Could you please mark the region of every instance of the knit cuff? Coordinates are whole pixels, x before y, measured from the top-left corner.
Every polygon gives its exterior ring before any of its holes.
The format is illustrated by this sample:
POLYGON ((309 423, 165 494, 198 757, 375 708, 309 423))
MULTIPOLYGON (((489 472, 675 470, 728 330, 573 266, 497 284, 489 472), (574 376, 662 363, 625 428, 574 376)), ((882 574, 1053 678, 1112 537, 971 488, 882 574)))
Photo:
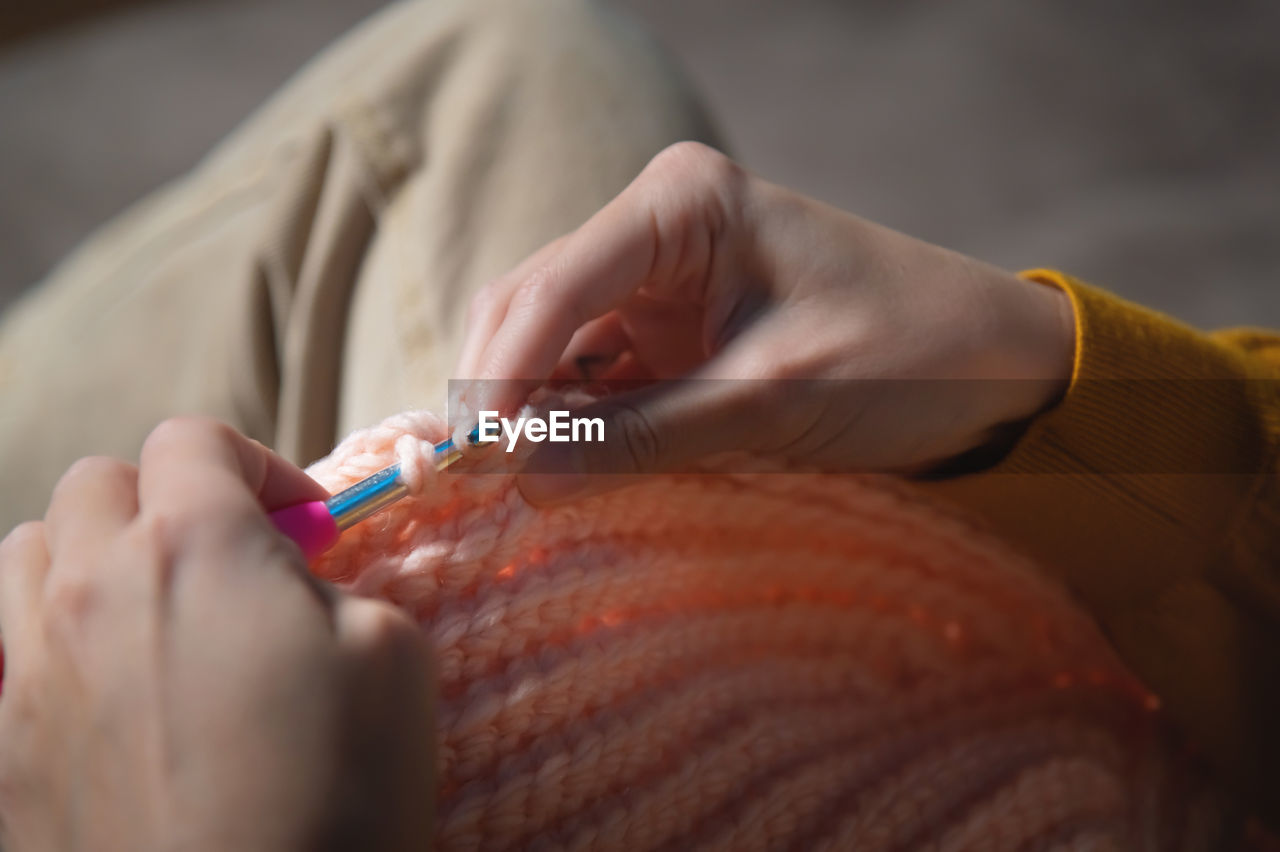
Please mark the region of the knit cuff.
POLYGON ((1241 518, 1254 512, 1258 496, 1270 476, 1280 413, 1275 377, 1263 373, 1245 351, 1220 342, 1174 320, 1056 272, 1037 270, 1022 274, 1027 280, 1061 288, 1071 300, 1076 318, 1076 349, 1072 380, 1061 402, 1034 419, 1013 448, 997 463, 975 479, 974 487, 999 490, 1006 474, 1037 483, 1035 492, 1046 496, 1045 514, 1018 519, 1035 541, 1060 540, 1064 532, 1096 543, 1063 548, 1048 561, 1100 616, 1150 604, 1173 583, 1203 579, 1206 565, 1218 564, 1229 533, 1238 532, 1241 518), (1143 563, 1118 575, 1114 570, 1121 559, 1143 563))
MULTIPOLYGON (((1267 451, 1267 430, 1259 417, 1265 411, 1270 382, 1239 352, 1169 317, 1125 301, 1058 272, 1035 270, 1023 273, 1025 279, 1062 289, 1071 300, 1076 319, 1076 354, 1070 387, 1062 400, 1053 409, 1036 418, 1012 452, 997 466, 1003 473, 1040 473, 1228 474, 1257 476, 1267 451)), ((1178 495, 1158 500, 1151 506, 1181 520, 1186 513, 1178 495)))

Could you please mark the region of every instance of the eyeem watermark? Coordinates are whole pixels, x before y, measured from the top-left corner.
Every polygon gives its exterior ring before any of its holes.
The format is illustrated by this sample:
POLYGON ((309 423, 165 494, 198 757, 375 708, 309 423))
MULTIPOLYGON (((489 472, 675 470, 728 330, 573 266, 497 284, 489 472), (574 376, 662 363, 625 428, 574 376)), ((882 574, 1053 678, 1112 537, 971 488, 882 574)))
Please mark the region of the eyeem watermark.
POLYGON ((509 418, 499 417, 497 411, 480 411, 476 437, 479 443, 496 443, 503 437, 507 438, 506 452, 512 452, 520 436, 534 443, 539 443, 545 440, 552 442, 602 442, 604 438, 604 420, 600 418, 570 417, 569 411, 551 410, 548 418, 536 417, 520 417, 513 422, 509 418))

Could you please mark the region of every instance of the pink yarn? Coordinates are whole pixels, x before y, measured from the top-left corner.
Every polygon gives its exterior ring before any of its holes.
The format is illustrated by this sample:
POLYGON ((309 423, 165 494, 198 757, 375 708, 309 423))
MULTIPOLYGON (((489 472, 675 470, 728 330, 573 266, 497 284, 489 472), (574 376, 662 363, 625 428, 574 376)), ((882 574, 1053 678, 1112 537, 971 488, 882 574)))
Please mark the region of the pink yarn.
POLYGON ((524 503, 509 475, 437 473, 429 462, 430 443, 446 436, 443 420, 423 413, 400 415, 348 438, 310 473, 334 491, 397 460, 410 472, 412 496, 347 532, 314 571, 357 592, 394 601, 419 619, 439 661, 437 849, 725 849, 1148 850, 1221 848, 1227 821, 1214 795, 1163 737, 1156 700, 1122 666, 1090 620, 1031 565, 970 523, 888 478, 785 473, 706 473, 648 478, 632 488, 546 511, 524 503))

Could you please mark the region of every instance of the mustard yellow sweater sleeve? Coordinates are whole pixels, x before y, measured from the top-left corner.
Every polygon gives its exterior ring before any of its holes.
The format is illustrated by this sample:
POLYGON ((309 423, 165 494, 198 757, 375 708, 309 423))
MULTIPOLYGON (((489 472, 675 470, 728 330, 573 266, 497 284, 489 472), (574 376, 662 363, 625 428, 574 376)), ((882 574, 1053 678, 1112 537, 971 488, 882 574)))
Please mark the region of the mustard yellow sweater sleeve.
POLYGON ((1280 804, 1280 334, 1244 329, 1205 334, 1054 271, 1033 271, 1023 277, 1067 292, 1078 320, 1073 381, 1060 403, 1034 420, 1008 455, 992 468, 926 486, 974 511, 1057 575, 1093 613, 1126 661, 1161 698, 1164 709, 1259 814, 1275 824, 1280 804))

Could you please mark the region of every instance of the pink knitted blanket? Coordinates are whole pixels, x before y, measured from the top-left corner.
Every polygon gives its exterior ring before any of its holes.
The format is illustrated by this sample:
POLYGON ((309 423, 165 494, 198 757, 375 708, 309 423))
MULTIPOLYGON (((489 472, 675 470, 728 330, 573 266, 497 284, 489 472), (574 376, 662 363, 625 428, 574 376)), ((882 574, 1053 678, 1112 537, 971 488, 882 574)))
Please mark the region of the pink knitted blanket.
POLYGON ((357 592, 394 601, 417 617, 435 647, 439 688, 437 849, 1156 850, 1221 848, 1226 820, 1213 795, 1164 737, 1157 702, 1122 666, 1090 620, 1030 564, 966 521, 891 479, 790 473, 707 473, 647 478, 632 488, 547 511, 524 503, 508 475, 435 473, 426 454, 447 429, 431 414, 405 414, 351 436, 310 472, 333 491, 399 459, 414 493, 390 510, 350 530, 315 571, 357 592))

